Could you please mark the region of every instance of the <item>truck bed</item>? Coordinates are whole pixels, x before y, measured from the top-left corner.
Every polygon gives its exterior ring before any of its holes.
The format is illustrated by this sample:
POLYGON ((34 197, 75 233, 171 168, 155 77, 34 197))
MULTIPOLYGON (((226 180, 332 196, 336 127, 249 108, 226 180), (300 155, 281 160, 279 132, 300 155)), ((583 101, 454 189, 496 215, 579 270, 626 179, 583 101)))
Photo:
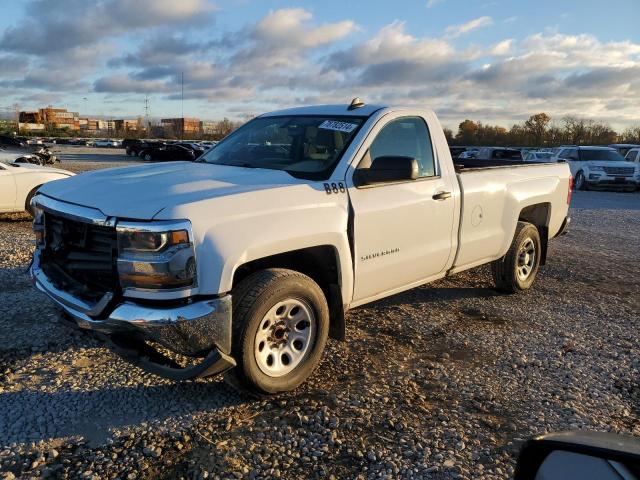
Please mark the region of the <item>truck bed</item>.
POLYGON ((472 159, 457 159, 453 159, 454 166, 457 172, 469 171, 470 170, 479 170, 491 168, 510 167, 532 165, 546 165, 555 163, 553 162, 530 162, 518 160, 504 160, 500 159, 496 160, 472 159))
POLYGON ((535 213, 546 222, 550 239, 558 232, 567 213, 567 197, 570 173, 566 163, 546 163, 500 160, 465 160, 455 164, 459 184, 462 195, 461 215, 459 234, 459 249, 453 267, 453 272, 458 271, 495 260, 506 252, 513 237, 517 221, 522 211, 532 205, 539 205, 540 212, 535 213))

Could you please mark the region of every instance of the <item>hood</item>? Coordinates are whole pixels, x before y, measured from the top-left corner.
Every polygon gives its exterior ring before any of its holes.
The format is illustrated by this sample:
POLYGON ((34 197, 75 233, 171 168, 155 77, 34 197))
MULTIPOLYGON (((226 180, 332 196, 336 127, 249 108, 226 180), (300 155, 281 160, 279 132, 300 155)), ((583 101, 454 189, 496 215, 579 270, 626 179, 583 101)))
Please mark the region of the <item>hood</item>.
POLYGON ((163 209, 223 196, 258 190, 299 184, 303 182, 282 171, 261 169, 251 169, 203 163, 185 162, 170 162, 94 171, 80 174, 61 182, 46 184, 40 188, 39 192, 59 200, 97 209, 107 216, 143 220, 151 220, 163 209))
POLYGON ((637 163, 626 161, 607 161, 591 160, 584 162, 589 166, 615 167, 619 168, 620 167, 630 167, 635 168, 637 163))
POLYGON ((7 162, 10 166, 30 171, 40 171, 44 173, 57 173, 70 176, 75 176, 76 174, 70 171, 62 169, 49 167, 36 164, 26 163, 16 163, 11 161, 7 162))

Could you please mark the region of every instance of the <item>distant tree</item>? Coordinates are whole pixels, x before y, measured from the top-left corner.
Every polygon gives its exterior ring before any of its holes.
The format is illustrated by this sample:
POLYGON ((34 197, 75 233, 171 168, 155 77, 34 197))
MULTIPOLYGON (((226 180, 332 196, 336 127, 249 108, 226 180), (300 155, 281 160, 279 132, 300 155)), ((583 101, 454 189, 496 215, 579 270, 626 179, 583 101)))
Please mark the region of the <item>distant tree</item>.
POLYGON ((638 126, 630 127, 624 130, 622 134, 620 135, 620 139, 622 142, 636 144, 640 144, 640 125, 638 126))
POLYGON ((451 129, 445 127, 443 130, 444 132, 445 137, 449 145, 452 145, 454 141, 453 133, 451 129))
POLYGON ((478 128, 478 124, 470 120, 467 119, 459 124, 458 132, 456 135, 456 139, 459 143, 464 145, 466 144, 471 145, 475 144, 477 140, 476 136, 478 128))
POLYGON ((586 141, 588 130, 587 120, 572 116, 567 116, 563 118, 563 125, 564 134, 569 143, 575 145, 583 144, 586 141))
POLYGON ((529 134, 533 145, 540 146, 544 143, 547 127, 551 120, 550 116, 543 112, 532 115, 524 124, 524 127, 529 134))

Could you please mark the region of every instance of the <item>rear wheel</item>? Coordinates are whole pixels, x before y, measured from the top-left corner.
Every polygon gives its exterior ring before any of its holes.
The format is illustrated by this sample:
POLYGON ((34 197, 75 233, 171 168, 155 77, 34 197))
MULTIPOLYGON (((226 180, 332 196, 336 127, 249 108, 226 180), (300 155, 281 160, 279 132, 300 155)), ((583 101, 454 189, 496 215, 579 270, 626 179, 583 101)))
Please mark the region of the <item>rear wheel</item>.
POLYGON ((500 259, 492 262, 492 274, 496 288, 501 291, 514 293, 528 289, 533 285, 539 268, 541 255, 541 243, 538 229, 532 224, 525 222, 518 222, 515 234, 508 252, 500 259))
POLYGON ((329 325, 329 312, 325 297, 320 287, 308 276, 291 270, 279 269, 268 269, 250 275, 233 290, 233 329, 232 354, 238 365, 225 374, 226 381, 242 391, 257 396, 275 394, 294 389, 306 380, 319 363, 327 340, 329 325))

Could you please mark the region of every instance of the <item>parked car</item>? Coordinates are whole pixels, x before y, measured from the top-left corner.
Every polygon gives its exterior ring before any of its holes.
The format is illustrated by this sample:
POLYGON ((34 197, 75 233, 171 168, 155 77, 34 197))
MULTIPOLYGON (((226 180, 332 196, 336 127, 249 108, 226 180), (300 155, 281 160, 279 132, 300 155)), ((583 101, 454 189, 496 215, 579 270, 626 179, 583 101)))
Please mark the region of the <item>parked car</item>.
POLYGON ((189 149, 193 151, 195 156, 195 158, 197 158, 205 152, 208 149, 204 147, 197 143, 181 142, 175 144, 189 149))
POLYGON ((29 154, 21 152, 18 153, 14 152, 10 152, 0 148, 0 163, 27 163, 39 165, 45 165, 46 163, 44 159, 37 155, 33 154, 29 154))
POLYGON ((463 159, 472 159, 476 158, 479 152, 479 148, 468 148, 467 150, 461 153, 458 157, 458 158, 463 159))
POLYGON ((523 159, 522 152, 519 150, 514 148, 498 147, 484 147, 480 148, 475 158, 480 160, 510 160, 508 161, 517 160, 522 161, 523 159))
POLYGON ((140 149, 143 144, 143 140, 139 139, 134 139, 128 138, 123 140, 121 146, 125 148, 127 156, 137 156, 140 149))
POLYGON ((293 108, 259 116, 237 129, 195 162, 176 162, 88 172, 65 181, 45 185, 34 200, 38 213, 33 228, 47 233, 38 240, 30 272, 37 287, 86 330, 101 331, 124 358, 158 375, 181 380, 226 372, 226 379, 237 388, 261 395, 291 390, 302 383, 320 362, 328 336, 344 340, 346 310, 490 262, 496 289, 513 293, 530 289, 545 258, 548 241, 567 230, 572 178, 567 163, 524 164, 520 161, 452 161, 444 134, 436 115, 430 110, 365 105, 355 101, 351 104, 293 108), (144 340, 193 358, 197 363, 182 368, 144 340), (87 240, 81 243, 74 241, 80 231, 87 240), (67 283, 58 283, 58 275, 64 275, 67 283))
POLYGON ((531 162, 551 162, 554 160, 551 158, 555 155, 551 152, 537 151, 529 151, 524 154, 524 161, 531 162))
POLYGON ((633 148, 628 151, 625 157, 626 162, 627 161, 636 163, 640 163, 640 147, 636 148, 633 148))
POLYGON ((559 149, 553 160, 563 160, 568 162, 575 180, 575 189, 580 190, 585 190, 589 188, 612 188, 635 191, 640 183, 640 165, 626 160, 615 149, 608 147, 584 146, 566 146, 559 149))
POLYGON ((17 138, 6 135, 0 135, 0 147, 27 148, 27 143, 17 138))
POLYGON ((25 163, 8 163, 0 162, 0 212, 15 212, 26 211, 33 213, 30 202, 38 189, 44 184, 56 180, 67 178, 75 174, 61 169, 56 169, 25 163))
POLYGON ((144 156, 148 150, 156 149, 170 144, 164 141, 154 140, 147 140, 142 142, 139 146, 134 146, 136 145, 131 146, 132 154, 136 154, 139 158, 144 158, 144 156))
POLYGON ((144 160, 157 162, 158 161, 193 161, 197 157, 193 150, 180 145, 173 144, 145 150, 142 156, 144 160))
POLYGON ((96 140, 93 144, 94 147, 111 148, 119 148, 121 145, 119 141, 118 140, 108 139, 98 139, 100 140, 96 140))
POLYGON ((618 153, 624 157, 625 157, 629 150, 640 147, 640 145, 634 144, 610 144, 609 146, 610 148, 614 148, 618 153))

